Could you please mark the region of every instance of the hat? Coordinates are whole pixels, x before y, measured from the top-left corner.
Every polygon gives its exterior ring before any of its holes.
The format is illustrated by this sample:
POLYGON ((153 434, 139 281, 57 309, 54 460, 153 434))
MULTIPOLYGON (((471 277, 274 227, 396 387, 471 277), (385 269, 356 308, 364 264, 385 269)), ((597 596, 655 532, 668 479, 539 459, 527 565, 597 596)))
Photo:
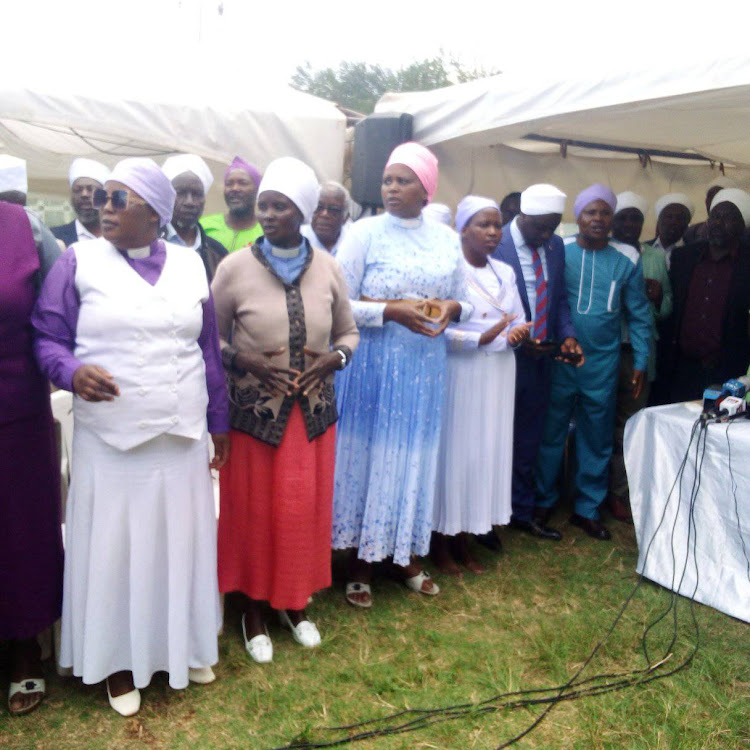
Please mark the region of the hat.
POLYGON ((529 215, 563 214, 567 195, 554 186, 549 184, 536 184, 530 186, 521 193, 520 204, 520 210, 522 214, 529 215))
POLYGON ((135 157, 122 160, 115 166, 107 181, 116 181, 125 185, 146 201, 159 216, 160 226, 165 226, 172 218, 176 194, 170 180, 152 159, 144 157, 135 157))
POLYGON ((319 200, 319 183, 312 168, 295 158, 291 157, 282 157, 271 162, 268 166, 258 188, 258 196, 267 191, 275 191, 284 195, 295 204, 302 214, 305 223, 309 223, 319 200))

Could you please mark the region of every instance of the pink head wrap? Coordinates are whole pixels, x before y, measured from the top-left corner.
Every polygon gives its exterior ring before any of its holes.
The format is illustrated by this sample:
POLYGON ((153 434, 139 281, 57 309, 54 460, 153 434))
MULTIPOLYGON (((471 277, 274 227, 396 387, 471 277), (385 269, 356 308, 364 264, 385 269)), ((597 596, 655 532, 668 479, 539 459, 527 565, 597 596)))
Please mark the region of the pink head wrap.
POLYGON ((252 179, 257 189, 261 181, 261 175, 257 168, 247 162, 239 156, 235 156, 232 162, 225 171, 224 178, 225 183, 231 171, 238 169, 246 172, 252 179))
POLYGON ((414 142, 407 142, 396 147, 391 154, 386 164, 386 169, 393 164, 401 164, 406 166, 414 172, 427 193, 428 202, 432 200, 437 188, 438 178, 438 161, 434 154, 423 146, 414 142))
POLYGON ((160 227, 165 226, 172 218, 176 194, 171 182, 167 176, 152 159, 144 157, 132 157, 119 161, 110 174, 107 181, 115 181, 124 184, 149 204, 158 215, 160 220, 160 227))
POLYGON ((597 200, 602 200, 610 206, 613 212, 616 210, 617 200, 616 196, 611 189, 600 183, 596 183, 591 185, 578 194, 574 203, 574 213, 576 220, 585 207, 597 200))

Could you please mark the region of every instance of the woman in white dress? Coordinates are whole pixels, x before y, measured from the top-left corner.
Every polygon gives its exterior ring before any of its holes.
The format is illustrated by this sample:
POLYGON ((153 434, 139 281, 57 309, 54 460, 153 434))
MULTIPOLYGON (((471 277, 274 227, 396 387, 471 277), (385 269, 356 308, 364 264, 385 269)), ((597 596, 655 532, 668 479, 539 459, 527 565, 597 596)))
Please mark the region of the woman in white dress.
POLYGON ((151 159, 126 159, 116 166, 104 188, 95 192, 94 203, 101 208, 103 238, 72 245, 59 259, 46 278, 31 320, 36 329, 35 353, 44 373, 59 387, 73 391, 75 425, 71 484, 66 513, 66 548, 60 663, 89 685, 106 679, 110 704, 121 715, 132 715, 140 709, 140 688, 147 687, 155 671, 167 671, 172 689, 214 680, 211 666, 218 661, 217 635, 221 623, 216 566, 216 523, 209 459, 209 432, 216 452, 210 467, 220 468, 228 454, 228 405, 213 304, 200 256, 191 249, 158 240, 158 231, 170 220, 176 195, 169 180, 151 159))
POLYGON ((530 324, 526 323, 513 269, 508 265, 489 257, 502 237, 502 222, 498 204, 489 198, 469 195, 459 203, 456 215, 456 229, 460 235, 469 280, 469 301, 473 306, 471 317, 466 321, 450 325, 446 331, 448 351, 444 418, 441 435, 438 478, 433 517, 433 560, 444 573, 461 573, 455 559, 478 574, 483 569, 469 554, 467 534, 485 534, 495 525, 506 525, 510 519, 515 377, 515 356, 512 350, 528 337, 530 324))

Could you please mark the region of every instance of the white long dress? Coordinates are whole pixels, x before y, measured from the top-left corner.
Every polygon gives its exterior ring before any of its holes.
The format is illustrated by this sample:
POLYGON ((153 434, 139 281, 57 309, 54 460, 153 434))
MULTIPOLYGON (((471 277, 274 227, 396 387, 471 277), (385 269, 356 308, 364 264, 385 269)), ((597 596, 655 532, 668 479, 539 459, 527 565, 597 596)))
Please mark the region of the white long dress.
POLYGON ((432 530, 449 536, 464 532, 479 534, 486 533, 495 525, 504 525, 510 521, 515 378, 515 356, 507 341, 508 332, 526 321, 517 289, 515 275, 510 265, 488 258, 488 264, 481 269, 467 264, 469 280, 469 300, 475 309, 467 321, 449 326, 446 332, 448 350, 444 415, 439 454, 438 473, 432 530), (505 330, 488 345, 479 347, 479 338, 484 331, 499 321, 505 313, 514 317, 505 330))
POLYGON ((165 243, 167 261, 153 286, 105 240, 76 244, 75 288, 79 299, 75 354, 81 361, 99 364, 115 375, 121 394, 114 402, 88 403, 76 397, 71 484, 66 515, 66 550, 60 663, 91 685, 118 671, 132 671, 135 687, 146 687, 156 671, 168 671, 170 687, 177 689, 188 686, 188 668, 214 665, 218 660, 217 634, 221 624, 216 566, 216 531, 206 418, 207 390, 203 355, 197 341, 203 326, 203 304, 208 298, 207 278, 197 253, 165 243))

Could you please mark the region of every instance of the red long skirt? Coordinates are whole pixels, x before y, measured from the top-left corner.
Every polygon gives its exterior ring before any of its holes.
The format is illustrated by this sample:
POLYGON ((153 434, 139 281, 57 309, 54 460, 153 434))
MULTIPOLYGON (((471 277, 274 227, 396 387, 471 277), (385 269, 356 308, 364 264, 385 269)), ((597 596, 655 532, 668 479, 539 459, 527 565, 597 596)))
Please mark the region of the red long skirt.
POLYGON ((331 539, 335 444, 335 426, 311 442, 308 441, 301 409, 295 404, 280 445, 273 447, 239 431, 230 431, 231 448, 229 460, 220 472, 220 513, 218 531, 218 571, 220 592, 241 591, 252 599, 269 602, 274 609, 304 610, 311 594, 331 585, 331 539))

